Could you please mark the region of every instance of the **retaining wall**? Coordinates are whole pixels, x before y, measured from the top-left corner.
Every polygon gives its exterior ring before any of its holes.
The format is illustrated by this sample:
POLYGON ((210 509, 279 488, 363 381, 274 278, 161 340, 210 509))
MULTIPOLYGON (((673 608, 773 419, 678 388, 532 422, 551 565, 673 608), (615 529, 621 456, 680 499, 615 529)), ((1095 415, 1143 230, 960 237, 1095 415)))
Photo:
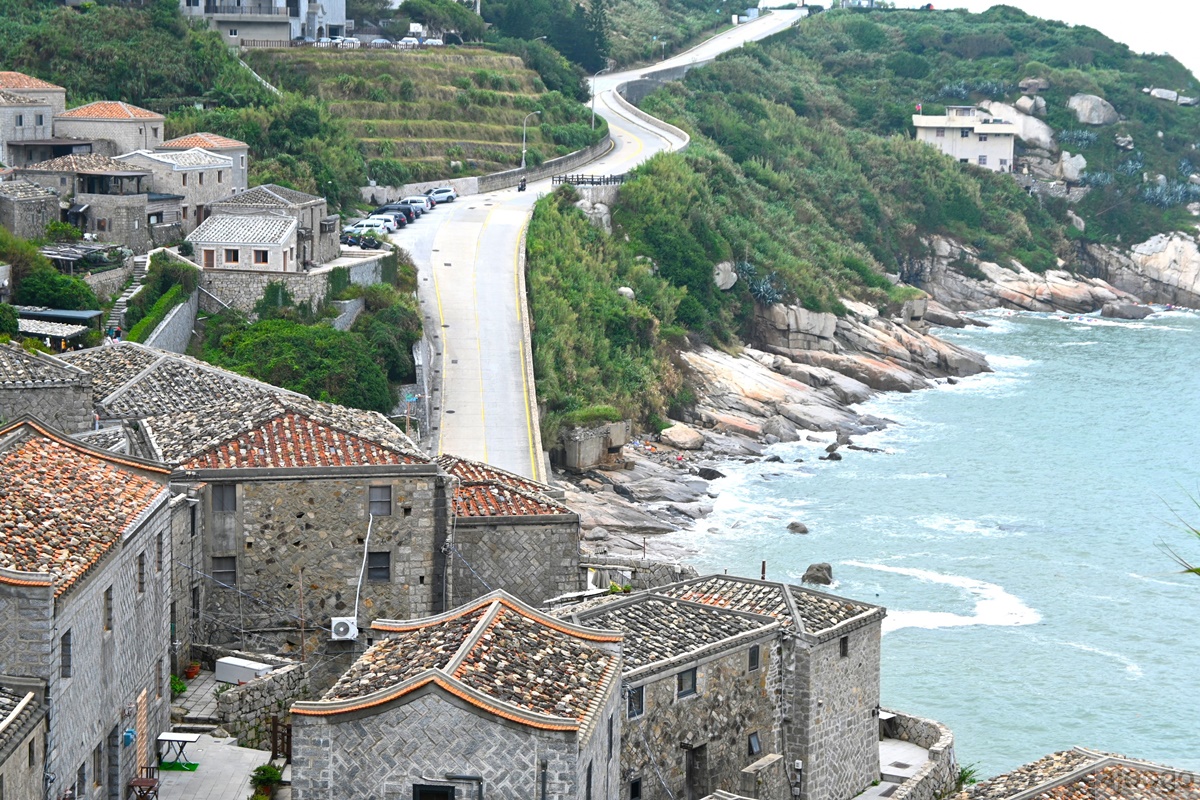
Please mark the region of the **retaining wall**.
POLYGON ((192 293, 187 301, 171 309, 163 320, 151 333, 144 342, 145 346, 153 347, 175 353, 184 354, 190 341, 199 305, 199 289, 192 293))
POLYGON ((628 582, 635 591, 655 588, 698 576, 697 570, 687 564, 648 559, 641 559, 611 555, 586 555, 580 555, 580 568, 585 571, 592 569, 597 570, 591 584, 602 589, 615 582, 622 586, 628 582), (630 578, 625 578, 625 573, 630 573, 630 578))
POLYGON ((124 266, 98 273, 91 273, 83 276, 83 280, 90 286, 97 297, 103 299, 120 294, 126 284, 133 274, 133 257, 126 259, 124 266))
POLYGON ((895 716, 890 722, 892 738, 913 743, 928 750, 929 760, 914 776, 901 784, 891 796, 893 800, 934 800, 945 795, 954 785, 957 778, 958 768, 954 745, 953 733, 945 726, 933 720, 920 718, 889 710, 895 716))
POLYGON ((348 331, 365 307, 365 298, 360 298, 344 301, 332 301, 331 305, 339 311, 339 316, 332 320, 332 325, 336 330, 348 331))
POLYGON ((226 649, 212 645, 195 645, 192 650, 212 666, 218 658, 232 656, 275 666, 275 670, 250 682, 227 689, 217 696, 217 715, 222 721, 222 727, 237 738, 241 746, 259 749, 270 749, 271 716, 288 717, 292 703, 309 697, 309 665, 274 656, 226 649))
MULTIPOLYGON (((683 145, 675 152, 683 152, 690 144, 690 135, 679 128, 655 117, 643 111, 628 100, 622 95, 622 90, 627 84, 618 87, 613 96, 619 105, 626 111, 648 125, 670 133, 683 140, 683 145)), ((694 64, 687 67, 681 68, 684 72, 694 64)))
MULTIPOLYGON (((309 303, 314 309, 323 302, 329 291, 329 277, 333 268, 327 265, 309 272, 288 273, 245 270, 206 269, 202 271, 200 286, 212 297, 202 294, 200 307, 207 312, 216 313, 223 309, 221 303, 246 313, 252 312, 254 306, 263 296, 266 286, 271 283, 283 283, 295 304, 309 303)), ((351 284, 368 285, 382 281, 381 261, 389 253, 378 251, 353 264, 342 264, 349 270, 351 284)))
POLYGON ((594 145, 563 156, 545 161, 540 166, 509 170, 480 177, 478 181, 480 193, 516 186, 521 178, 531 181, 536 181, 558 174, 571 171, 607 153, 612 147, 611 137, 607 134, 602 140, 594 145))

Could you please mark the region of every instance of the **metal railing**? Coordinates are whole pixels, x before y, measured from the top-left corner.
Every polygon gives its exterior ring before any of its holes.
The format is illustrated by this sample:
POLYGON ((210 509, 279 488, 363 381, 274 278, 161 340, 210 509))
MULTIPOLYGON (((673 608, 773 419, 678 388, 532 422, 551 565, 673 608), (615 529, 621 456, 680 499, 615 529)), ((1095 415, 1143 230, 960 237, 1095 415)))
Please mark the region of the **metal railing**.
POLYGON ((293 8, 256 5, 225 5, 212 3, 204 5, 204 14, 229 15, 289 16, 299 17, 298 8, 293 8))
POLYGON ((622 185, 628 177, 626 173, 615 175, 561 175, 552 177, 552 185, 570 184, 577 186, 595 186, 622 185))

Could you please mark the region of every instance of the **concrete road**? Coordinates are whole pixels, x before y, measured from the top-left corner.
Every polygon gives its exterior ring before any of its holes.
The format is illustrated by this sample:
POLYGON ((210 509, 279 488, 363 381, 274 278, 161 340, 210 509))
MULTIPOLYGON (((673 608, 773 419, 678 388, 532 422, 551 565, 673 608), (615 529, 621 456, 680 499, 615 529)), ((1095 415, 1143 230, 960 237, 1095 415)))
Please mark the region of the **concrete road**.
MULTIPOLYGON (((550 180, 529 184, 526 193, 511 189, 460 198, 453 203, 443 204, 391 238, 410 252, 418 266, 421 309, 435 352, 431 408, 434 451, 480 460, 535 480, 545 480, 532 375, 527 368, 527 328, 522 250, 525 229, 537 198, 551 189, 550 180)), ((596 81, 596 113, 608 121, 614 148, 581 170, 590 174, 618 174, 628 171, 657 152, 680 148, 684 140, 632 116, 614 98, 615 87, 650 71, 706 61, 745 42, 768 36, 793 24, 803 12, 779 11, 714 37, 691 50, 647 68, 602 76, 596 81)))

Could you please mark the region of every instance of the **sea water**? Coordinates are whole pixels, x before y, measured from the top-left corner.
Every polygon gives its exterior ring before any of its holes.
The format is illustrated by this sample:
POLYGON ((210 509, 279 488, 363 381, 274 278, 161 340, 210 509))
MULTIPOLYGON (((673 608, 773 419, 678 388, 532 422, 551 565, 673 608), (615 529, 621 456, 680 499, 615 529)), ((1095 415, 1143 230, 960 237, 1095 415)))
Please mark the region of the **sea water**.
POLYGON ((1169 550, 1200 564, 1200 540, 1180 528, 1180 520, 1200 524, 1200 315, 1168 310, 1139 322, 999 312, 980 316, 991 327, 940 331, 943 337, 986 354, 995 372, 911 394, 879 396, 860 410, 895 421, 888 429, 855 439, 883 453, 842 450, 843 461, 820 461, 825 442, 780 444, 770 448, 784 463, 729 464, 713 487, 719 493, 714 512, 682 540, 698 551, 696 567, 757 577, 766 559, 768 578, 797 582, 811 562, 832 563, 836 593, 886 606, 882 658, 882 705, 941 721, 954 731, 958 758, 988 776, 1077 744, 1200 770, 1196 709, 1200 696, 1200 577, 1181 574, 1169 550), (809 526, 807 536, 787 532, 793 519, 809 526))

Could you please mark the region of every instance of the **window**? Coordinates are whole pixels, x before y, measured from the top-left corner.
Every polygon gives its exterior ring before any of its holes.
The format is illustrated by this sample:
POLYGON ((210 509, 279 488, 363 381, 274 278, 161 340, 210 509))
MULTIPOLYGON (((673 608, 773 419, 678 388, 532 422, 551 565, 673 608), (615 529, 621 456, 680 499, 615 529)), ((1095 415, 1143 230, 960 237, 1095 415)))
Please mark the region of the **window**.
POLYGON ((935 135, 938 138, 945 138, 945 128, 937 128, 935 135))
POLYGON ((212 576, 214 580, 226 586, 236 586, 237 578, 236 556, 229 556, 227 557, 213 557, 212 562, 212 576))
POLYGON ((62 635, 60 642, 60 677, 65 678, 70 678, 72 674, 72 634, 69 630, 62 635))
POLYGON ((199 593, 200 591, 198 586, 193 586, 191 590, 191 616, 193 620, 198 620, 200 616, 200 600, 199 593))
POLYGON ((137 591, 140 595, 145 592, 146 562, 145 552, 138 554, 137 563, 137 591))
POLYGON ((369 514, 376 516, 387 516, 392 514, 391 490, 391 486, 371 486, 369 489, 369 514))
POLYGON ((163 537, 161 533, 159 533, 156 542, 156 572, 161 572, 163 568, 163 560, 164 552, 163 537))
POLYGON ((224 259, 227 264, 235 264, 239 263, 240 255, 240 250, 233 248, 226 248, 224 252, 224 259))
POLYGON ((214 484, 212 487, 212 507, 214 512, 231 512, 236 511, 236 485, 232 484, 214 484))
POLYGON ((23 127, 24 123, 24 119, 22 114, 17 114, 15 117, 15 127, 23 127))
POLYGON ((986 166, 988 162, 986 155, 980 155, 978 158, 978 165, 986 166))
POLYGON ((28 745, 27 754, 27 763, 28 767, 34 767, 36 759, 36 741, 30 741, 28 745))
POLYGON ((238 30, 235 28, 230 28, 228 34, 230 37, 234 37, 238 36, 238 30))
POLYGON ((269 253, 267 250, 255 249, 253 252, 253 259, 255 264, 268 264, 269 253))
POLYGON ((1008 159, 999 159, 999 164, 1002 168, 1007 166, 1008 164, 1008 159))
POLYGON ((696 667, 677 674, 677 697, 683 697, 696 694, 697 688, 697 672, 696 667))
POLYGON ((163 660, 160 658, 156 666, 155 683, 155 697, 161 700, 163 692, 163 660))
POLYGON ((388 582, 391 580, 391 553, 386 551, 381 552, 369 552, 367 563, 367 581, 388 582))
POLYGON ((757 756, 761 754, 762 750, 760 739, 758 732, 754 732, 748 735, 748 756, 757 756))
POLYGON ((188 177, 187 173, 181 173, 182 186, 187 187, 188 183, 188 177))
POLYGON ((158 129, 155 125, 151 127, 152 135, 154 137, 158 137, 158 129))
POLYGON ((749 651, 749 657, 748 670, 753 671, 758 670, 760 666, 760 645, 753 645, 749 651))
POLYGON ((109 586, 104 593, 103 620, 103 630, 107 631, 111 631, 113 627, 113 587, 109 586))
POLYGON ((613 754, 614 736, 614 724, 613 715, 609 716, 607 728, 607 757, 610 762, 613 754))
POLYGON ((188 218, 188 206, 184 205, 181 210, 182 215, 182 219, 186 221, 188 218))
POLYGON ((4 776, 0 774, 0 800, 4 800, 4 776))
POLYGON ((988 141, 988 135, 984 134, 980 134, 978 137, 978 141, 980 142, 984 142, 988 141))
POLYGON ((960 138, 968 138, 972 135, 972 130, 968 128, 961 128, 960 131, 960 138))
POLYGON ((198 173, 198 181, 199 185, 203 186, 204 184, 204 174, 205 173, 202 172, 198 173))
POLYGON ((641 779, 635 779, 630 782, 630 800, 641 800, 642 796, 641 787, 641 779))
POLYGON ((593 796, 592 786, 593 788, 593 765, 589 762, 586 772, 585 800, 592 800, 593 796))
POLYGON ((38 113, 35 117, 35 122, 36 126, 44 126, 44 115, 38 113))
POLYGON ((222 183, 223 176, 222 171, 218 170, 216 173, 217 181, 218 184, 222 183))
POLYGON ((102 783, 102 777, 104 772, 103 765, 103 745, 99 743, 94 750, 93 755, 93 764, 92 768, 94 785, 99 787, 102 783))
POLYGON ((246 156, 241 154, 240 159, 240 167, 244 169, 246 166, 246 156))
POLYGON ((849 656, 849 637, 847 636, 840 637, 839 646, 840 657, 844 658, 849 656))
POLYGON ((77 771, 75 791, 75 796, 79 798, 87 797, 87 766, 86 762, 81 763, 77 771))
POLYGON ((637 687, 630 690, 627 701, 627 719, 633 719, 644 715, 644 687, 637 687))

